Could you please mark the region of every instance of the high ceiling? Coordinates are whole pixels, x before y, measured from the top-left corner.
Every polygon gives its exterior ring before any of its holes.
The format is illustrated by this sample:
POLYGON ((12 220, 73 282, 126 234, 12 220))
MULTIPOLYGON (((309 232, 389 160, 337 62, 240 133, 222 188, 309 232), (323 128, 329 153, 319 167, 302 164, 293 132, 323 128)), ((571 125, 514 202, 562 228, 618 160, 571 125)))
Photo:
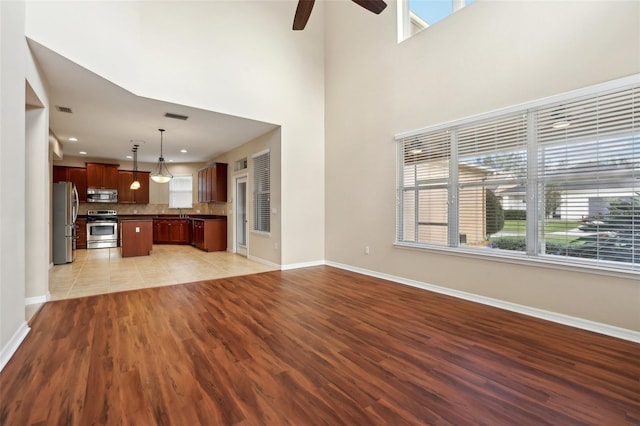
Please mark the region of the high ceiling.
MULTIPOLYGON (((219 155, 274 129, 277 125, 137 96, 31 40, 29 45, 49 85, 50 117, 50 129, 62 144, 64 156, 81 156, 80 151, 85 151, 88 158, 126 161, 126 155, 130 156, 133 144, 139 144, 138 158, 139 162, 156 162, 160 152, 160 128, 164 129, 163 153, 166 160, 178 163, 208 161, 219 155), (187 120, 164 117, 166 113, 188 116, 187 120), (69 108, 73 113, 59 111, 59 107, 69 108), (73 136, 79 140, 70 141, 73 136)), ((28 96, 27 102, 35 102, 32 96, 28 96)))

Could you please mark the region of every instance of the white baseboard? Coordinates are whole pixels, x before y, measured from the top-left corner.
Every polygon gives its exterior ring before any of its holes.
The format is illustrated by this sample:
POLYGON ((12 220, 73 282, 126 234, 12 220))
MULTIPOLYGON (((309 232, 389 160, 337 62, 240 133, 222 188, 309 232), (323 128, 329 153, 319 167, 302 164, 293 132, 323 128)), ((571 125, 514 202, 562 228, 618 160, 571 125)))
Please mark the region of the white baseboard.
POLYGON ((48 291, 46 295, 31 297, 25 298, 25 305, 29 305, 40 304, 44 303, 48 301, 50 297, 50 293, 48 291))
POLYGON ((326 265, 386 280, 443 294, 470 301, 503 309, 541 319, 618 338, 638 343, 640 343, 640 332, 583 319, 527 306, 482 296, 408 279, 352 266, 329 261, 325 261, 326 265))
POLYGON ((314 261, 298 263, 282 265, 280 267, 281 270, 289 270, 302 268, 309 267, 326 265, 327 263, 323 260, 317 260, 319 261, 314 261))
POLYGON ((280 265, 277 264, 267 260, 257 257, 249 255, 246 257, 250 260, 269 266, 275 269, 280 269, 280 265))
POLYGON ((11 358, 29 332, 30 332, 30 328, 25 320, 21 325, 0 352, 0 372, 11 358))

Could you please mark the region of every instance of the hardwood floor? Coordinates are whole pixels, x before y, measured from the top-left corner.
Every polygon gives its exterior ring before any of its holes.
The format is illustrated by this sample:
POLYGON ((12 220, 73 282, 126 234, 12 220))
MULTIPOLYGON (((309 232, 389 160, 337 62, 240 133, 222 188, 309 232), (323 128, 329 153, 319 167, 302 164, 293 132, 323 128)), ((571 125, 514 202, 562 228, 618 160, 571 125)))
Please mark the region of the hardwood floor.
POLYGON ((31 322, 32 331, 0 375, 0 425, 121 425, 316 425, 438 424, 535 425, 613 425, 640 424, 640 345, 333 268, 313 267, 108 294, 47 303, 31 322))

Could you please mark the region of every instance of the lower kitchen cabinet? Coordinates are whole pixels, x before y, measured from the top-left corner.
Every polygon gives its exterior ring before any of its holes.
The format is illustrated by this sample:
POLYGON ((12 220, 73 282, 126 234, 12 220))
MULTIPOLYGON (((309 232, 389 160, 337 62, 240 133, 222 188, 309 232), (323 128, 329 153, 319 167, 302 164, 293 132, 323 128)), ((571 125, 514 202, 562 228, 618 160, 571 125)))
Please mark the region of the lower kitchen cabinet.
POLYGON ((83 218, 78 218, 75 223, 75 230, 76 240, 75 238, 76 245, 76 249, 87 249, 87 219, 83 218))
POLYGON ((150 255, 152 248, 153 239, 152 220, 125 220, 120 222, 121 248, 122 257, 143 256, 150 255))
POLYGON ((191 223, 189 219, 169 219, 155 218, 153 221, 153 244, 189 244, 191 240, 191 223))
POLYGON ((193 222, 193 234, 192 239, 195 246, 200 249, 208 252, 215 251, 226 251, 227 247, 227 223, 226 219, 191 219, 193 222))

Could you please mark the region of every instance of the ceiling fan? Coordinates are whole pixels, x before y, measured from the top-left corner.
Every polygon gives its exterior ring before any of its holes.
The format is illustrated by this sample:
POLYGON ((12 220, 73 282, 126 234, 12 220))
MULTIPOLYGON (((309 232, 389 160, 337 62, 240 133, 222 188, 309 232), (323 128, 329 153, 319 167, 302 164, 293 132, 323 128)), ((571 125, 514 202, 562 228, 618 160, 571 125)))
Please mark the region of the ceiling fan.
MULTIPOLYGON (((293 30, 303 30, 305 27, 310 16, 315 0, 299 0, 296 11, 293 24, 293 30)), ((380 14, 388 5, 382 0, 351 0, 355 3, 375 14, 380 14)))

